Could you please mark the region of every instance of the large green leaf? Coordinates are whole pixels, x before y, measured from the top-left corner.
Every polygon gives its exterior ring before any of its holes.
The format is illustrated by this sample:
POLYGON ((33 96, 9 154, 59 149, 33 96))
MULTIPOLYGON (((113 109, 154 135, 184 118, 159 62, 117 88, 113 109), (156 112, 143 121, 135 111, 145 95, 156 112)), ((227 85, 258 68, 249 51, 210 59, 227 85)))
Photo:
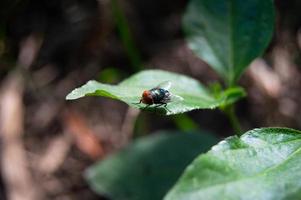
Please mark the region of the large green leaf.
POLYGON ((253 59, 261 55, 267 46, 272 37, 274 22, 274 12, 272 0, 190 0, 188 7, 183 19, 183 25, 190 48, 201 58, 213 67, 229 84, 233 84, 253 59))
POLYGON ((160 70, 145 70, 130 77, 117 85, 104 84, 94 81, 90 81, 81 87, 74 90, 65 98, 69 100, 80 98, 86 96, 103 96, 122 101, 133 107, 145 109, 145 105, 141 104, 136 104, 140 100, 142 92, 155 87, 162 82, 166 81, 170 81, 172 85, 170 92, 183 98, 183 101, 174 101, 167 104, 167 109, 159 108, 161 109, 154 109, 154 107, 148 108, 148 109, 157 111, 168 115, 173 114, 181 113, 196 109, 200 109, 215 108, 235 101, 245 95, 244 89, 238 87, 229 89, 218 94, 212 94, 200 83, 196 80, 186 76, 160 70))
POLYGON ((300 199, 301 195, 301 132, 295 130, 284 128, 263 128, 261 129, 255 129, 246 133, 239 138, 235 136, 226 139, 215 146, 207 153, 200 156, 191 164, 187 167, 184 173, 178 182, 168 194, 164 200, 215 200, 219 199, 236 200, 277 200, 300 199))
POLYGON ((179 177, 185 168, 199 153, 207 151, 218 139, 206 133, 183 133, 161 132, 137 140, 128 147, 119 153, 113 155, 91 167, 86 174, 87 180, 94 190, 100 194, 108 196, 115 200, 157 200, 162 199, 165 194, 179 177))

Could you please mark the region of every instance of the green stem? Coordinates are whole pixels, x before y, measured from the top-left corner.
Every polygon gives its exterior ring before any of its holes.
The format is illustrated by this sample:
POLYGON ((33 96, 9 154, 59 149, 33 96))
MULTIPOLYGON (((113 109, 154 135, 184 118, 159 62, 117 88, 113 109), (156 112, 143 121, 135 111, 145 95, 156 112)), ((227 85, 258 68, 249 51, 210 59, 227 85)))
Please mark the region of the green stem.
POLYGON ((237 116, 235 112, 235 108, 233 104, 230 105, 223 109, 224 113, 226 114, 229 119, 232 126, 234 130, 237 135, 241 135, 242 134, 242 130, 237 116))
POLYGON ((140 56, 140 54, 137 48, 136 47, 134 40, 132 36, 128 22, 125 15, 118 2, 118 0, 111 0, 112 11, 115 22, 122 42, 125 49, 134 71, 138 71, 142 69, 142 60, 140 56))
POLYGON ((179 115, 175 115, 173 116, 173 120, 178 129, 182 131, 189 131, 198 130, 200 129, 197 123, 191 118, 190 117, 189 115, 185 114, 181 114, 179 115))

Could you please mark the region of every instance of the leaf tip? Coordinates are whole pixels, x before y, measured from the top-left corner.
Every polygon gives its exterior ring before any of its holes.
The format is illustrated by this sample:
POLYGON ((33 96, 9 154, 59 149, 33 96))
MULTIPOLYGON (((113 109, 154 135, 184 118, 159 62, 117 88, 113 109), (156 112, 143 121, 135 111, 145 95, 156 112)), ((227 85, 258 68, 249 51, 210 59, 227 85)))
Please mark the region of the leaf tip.
POLYGON ((78 89, 75 89, 69 93, 65 98, 67 100, 74 100, 82 97, 85 95, 80 94, 78 91, 78 89))

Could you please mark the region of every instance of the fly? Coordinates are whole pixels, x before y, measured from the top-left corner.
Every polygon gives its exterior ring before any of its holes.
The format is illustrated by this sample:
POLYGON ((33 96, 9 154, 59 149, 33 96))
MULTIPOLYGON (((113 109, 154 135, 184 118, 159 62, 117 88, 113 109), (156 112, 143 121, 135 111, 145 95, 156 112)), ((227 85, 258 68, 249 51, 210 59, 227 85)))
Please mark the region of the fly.
POLYGON ((167 107, 167 103, 174 101, 182 101, 183 99, 182 97, 172 94, 169 90, 171 86, 171 82, 170 81, 167 81, 163 82, 156 87, 149 90, 147 90, 143 91, 142 96, 139 102, 135 104, 142 104, 140 103, 146 104, 146 107, 144 109, 150 106, 151 105, 155 105, 155 109, 156 108, 163 106, 164 106, 164 108, 170 112, 171 112, 167 107))

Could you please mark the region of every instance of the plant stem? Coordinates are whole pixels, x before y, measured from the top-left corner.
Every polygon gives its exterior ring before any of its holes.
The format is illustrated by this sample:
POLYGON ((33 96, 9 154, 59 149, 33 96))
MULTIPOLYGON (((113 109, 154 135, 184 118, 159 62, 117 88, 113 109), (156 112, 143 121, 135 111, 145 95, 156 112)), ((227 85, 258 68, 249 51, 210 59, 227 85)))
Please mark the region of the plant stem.
POLYGON ((142 69, 143 68, 142 64, 142 60, 139 52, 135 45, 134 41, 128 22, 124 13, 118 2, 118 0, 111 0, 112 11, 115 22, 122 42, 123 44, 134 71, 138 71, 142 69))
POLYGON ((242 134, 242 130, 237 116, 235 112, 235 108, 233 104, 232 104, 228 106, 223 109, 224 113, 226 114, 229 119, 232 126, 236 134, 240 136, 242 134))
POLYGON ((178 129, 184 132, 187 131, 200 130, 199 126, 198 125, 193 119, 188 116, 190 115, 184 114, 179 114, 181 115, 177 115, 173 116, 173 120, 178 129))

